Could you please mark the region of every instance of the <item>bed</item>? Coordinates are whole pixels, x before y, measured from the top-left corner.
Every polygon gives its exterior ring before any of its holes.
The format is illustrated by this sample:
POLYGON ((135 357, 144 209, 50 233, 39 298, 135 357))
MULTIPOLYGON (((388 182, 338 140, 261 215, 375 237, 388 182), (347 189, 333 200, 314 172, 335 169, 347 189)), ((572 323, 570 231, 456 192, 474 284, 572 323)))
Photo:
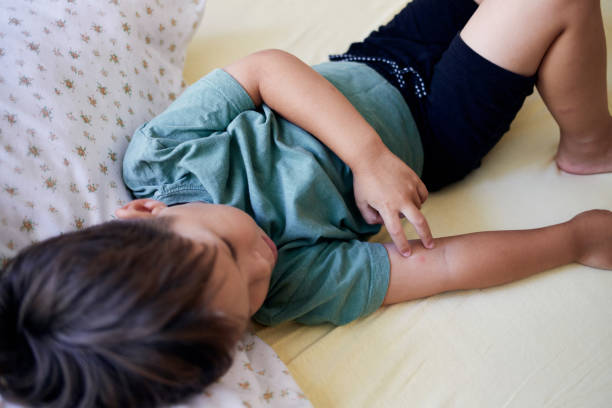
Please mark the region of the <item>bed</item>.
MULTIPOLYGON (((0 160, 0 266, 21 247, 54 234, 111 219, 113 210, 130 198, 120 182, 120 159, 133 128, 162 110, 189 84, 208 72, 258 49, 281 48, 312 64, 326 60, 328 54, 343 52, 351 41, 361 39, 401 9, 406 1, 324 0, 207 0, 187 2, 172 1, 128 2, 112 0, 107 4, 48 1, 48 25, 28 26, 29 6, 0 0, 0 6, 9 17, 0 30, 1 97, 0 160), (38 61, 45 52, 45 37, 65 42, 48 50, 50 57, 65 64, 45 93, 41 82, 52 66, 38 61), (71 109, 49 104, 53 97, 75 99, 80 104, 71 109), (71 23, 90 12, 92 17, 65 39, 71 23), (56 133, 45 128, 61 120, 79 129, 62 125, 56 133), (106 112, 89 113, 92 107, 103 108, 107 102, 106 112), (118 18, 102 25, 112 14, 118 18)), ((348 407, 612 407, 612 273, 572 264, 508 285, 488 289, 448 293, 385 308, 345 326, 284 324, 273 328, 255 325, 237 347, 235 363, 227 377, 181 407, 286 406, 348 407)), ((462 181, 430 196, 423 210, 436 237, 483 230, 533 228, 567 220, 580 211, 595 208, 612 209, 612 175, 576 176, 559 172, 553 160, 558 140, 558 129, 536 92, 528 98, 510 130, 477 170, 462 181)), ((608 39, 612 41, 612 1, 604 0, 602 6, 608 39)), ((371 240, 390 241, 384 230, 371 240)), ((406 224, 406 232, 415 239, 414 231, 406 224)), ((0 407, 13 406, 0 399, 0 407)))
MULTIPOLYGON (((315 407, 612 407, 612 273, 572 264, 510 285, 482 290, 449 293, 386 308, 341 328, 328 325, 309 327, 290 322, 273 328, 257 327, 256 334, 273 347, 315 407)), ((508 134, 484 160, 482 167, 463 181, 431 195, 423 210, 436 237, 483 230, 533 228, 567 220, 580 211, 592 208, 612 209, 612 175, 576 176, 559 172, 553 160, 558 140, 558 129, 537 93, 528 98, 508 134)), ((329 53, 343 52, 351 41, 361 39, 401 9, 406 1, 274 1, 211 0, 202 27, 188 47, 184 78, 191 83, 204 73, 260 48, 282 48, 313 64, 324 61, 329 53)), ((612 24, 612 1, 601 2, 608 39, 612 24)), ((383 231, 372 240, 389 241, 389 236, 383 231)), ((410 226, 405 229, 416 238, 410 226)))

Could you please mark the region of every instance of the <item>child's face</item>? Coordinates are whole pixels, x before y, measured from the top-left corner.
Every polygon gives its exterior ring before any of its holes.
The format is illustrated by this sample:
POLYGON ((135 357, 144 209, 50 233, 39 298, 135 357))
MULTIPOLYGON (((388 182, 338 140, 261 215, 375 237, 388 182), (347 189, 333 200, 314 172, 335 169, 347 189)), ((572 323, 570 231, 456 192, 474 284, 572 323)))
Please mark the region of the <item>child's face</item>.
POLYGON ((199 244, 217 248, 217 254, 211 275, 209 287, 215 291, 212 304, 227 313, 236 316, 248 318, 254 314, 262 305, 268 290, 271 273, 277 259, 277 251, 275 245, 248 214, 234 207, 196 202, 168 207, 163 203, 149 199, 133 201, 115 212, 118 217, 124 219, 135 218, 172 217, 171 230, 199 244))

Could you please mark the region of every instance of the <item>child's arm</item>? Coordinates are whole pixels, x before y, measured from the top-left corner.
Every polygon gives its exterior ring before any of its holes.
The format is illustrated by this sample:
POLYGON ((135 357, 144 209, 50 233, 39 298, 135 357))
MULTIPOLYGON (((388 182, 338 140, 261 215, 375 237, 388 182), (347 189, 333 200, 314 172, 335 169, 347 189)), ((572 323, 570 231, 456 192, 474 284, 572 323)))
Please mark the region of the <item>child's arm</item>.
POLYGON ((573 262, 604 269, 612 269, 612 211, 596 210, 583 213, 565 223, 531 230, 483 232, 437 239, 435 250, 425 251, 416 241, 413 256, 406 258, 399 255, 393 245, 385 244, 390 257, 391 271, 389 287, 383 304, 391 304, 424 297, 452 290, 483 288, 512 282, 546 270, 573 262))
POLYGON ((428 195, 426 187, 413 170, 392 153, 383 143, 377 133, 342 94, 330 82, 297 58, 282 51, 270 50, 256 53, 223 68, 243 86, 258 107, 263 102, 287 119, 313 135, 338 155, 353 171, 356 202, 365 220, 371 224, 384 222, 391 237, 402 253, 409 253, 410 246, 405 236, 400 220, 400 213, 412 223, 425 246, 432 247, 433 241, 427 221, 419 210, 428 195))

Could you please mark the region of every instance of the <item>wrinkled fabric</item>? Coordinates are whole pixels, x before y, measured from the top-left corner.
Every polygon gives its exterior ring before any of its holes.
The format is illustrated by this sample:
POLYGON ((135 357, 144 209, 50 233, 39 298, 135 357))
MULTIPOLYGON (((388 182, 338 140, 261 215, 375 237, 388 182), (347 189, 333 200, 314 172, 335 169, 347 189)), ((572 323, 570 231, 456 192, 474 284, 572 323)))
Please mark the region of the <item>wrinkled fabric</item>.
MULTIPOLYGON (((246 211, 279 247, 279 258, 272 275, 269 293, 262 308, 253 316, 258 322, 269 325, 291 320, 312 324, 323 322, 343 324, 373 312, 381 305, 387 290, 389 278, 389 261, 385 248, 379 243, 362 242, 369 236, 379 231, 380 226, 366 224, 354 201, 352 171, 328 148, 307 132, 284 119, 265 105, 256 109, 249 95, 232 76, 219 68, 201 79, 189 88, 163 113, 139 128, 132 139, 124 159, 124 181, 137 198, 151 197, 170 205, 194 201, 231 205, 246 211)), ((358 63, 337 62, 318 65, 314 68, 339 89, 377 131, 386 145, 420 175, 423 163, 422 145, 410 111, 400 93, 373 69, 358 63)))

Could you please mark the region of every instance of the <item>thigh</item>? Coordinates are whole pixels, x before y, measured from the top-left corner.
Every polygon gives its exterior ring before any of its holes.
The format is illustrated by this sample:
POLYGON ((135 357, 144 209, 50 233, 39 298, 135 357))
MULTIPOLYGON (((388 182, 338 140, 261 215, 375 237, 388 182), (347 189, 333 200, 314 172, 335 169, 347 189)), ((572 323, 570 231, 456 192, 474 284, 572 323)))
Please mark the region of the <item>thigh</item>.
POLYGON ((473 0, 413 0, 387 24, 379 28, 377 32, 372 33, 372 37, 380 36, 384 37, 415 41, 425 45, 441 46, 445 49, 456 34, 463 28, 478 6, 473 0))
POLYGON ((430 190, 436 190, 450 183, 458 180, 480 165, 482 159, 507 131, 527 96, 532 93, 536 79, 536 75, 528 77, 514 73, 491 62, 472 50, 457 34, 434 68, 428 95, 424 103, 425 116, 428 132, 422 137, 425 153, 425 166, 422 179, 430 190))
POLYGON ((478 9, 465 25, 461 32, 461 36, 465 43, 478 53, 492 62, 513 72, 528 76, 536 72, 544 56, 553 42, 563 31, 567 26, 569 19, 569 15, 576 15, 582 10, 590 10, 584 6, 594 2, 583 0, 576 2, 561 0, 540 0, 536 1, 528 0, 486 0, 478 9))

